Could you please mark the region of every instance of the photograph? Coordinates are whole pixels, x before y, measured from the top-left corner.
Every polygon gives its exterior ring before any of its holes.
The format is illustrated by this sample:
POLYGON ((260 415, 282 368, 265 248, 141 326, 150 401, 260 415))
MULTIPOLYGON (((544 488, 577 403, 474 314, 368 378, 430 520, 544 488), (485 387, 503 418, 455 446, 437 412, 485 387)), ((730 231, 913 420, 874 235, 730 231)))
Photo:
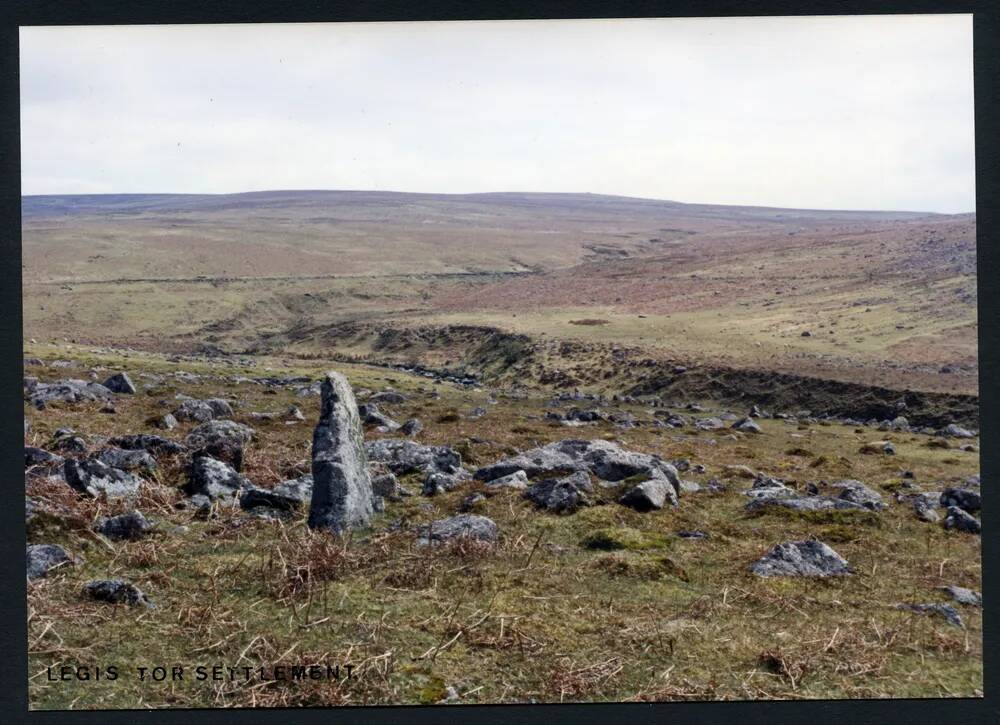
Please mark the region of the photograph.
POLYGON ((23 25, 18 29, 23 387, 28 709, 35 711, 984 698, 983 603, 973 17, 972 13, 585 19, 23 25))

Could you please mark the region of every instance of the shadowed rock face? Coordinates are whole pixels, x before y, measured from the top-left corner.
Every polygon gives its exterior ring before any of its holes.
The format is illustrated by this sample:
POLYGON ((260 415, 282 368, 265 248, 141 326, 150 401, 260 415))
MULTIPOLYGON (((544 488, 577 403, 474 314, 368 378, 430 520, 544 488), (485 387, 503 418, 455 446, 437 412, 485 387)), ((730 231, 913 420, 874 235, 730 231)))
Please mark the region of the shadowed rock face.
POLYGON ((328 372, 322 384, 320 419, 313 434, 312 465, 313 486, 308 523, 312 529, 326 529, 336 533, 363 526, 370 522, 373 513, 371 480, 364 446, 363 431, 357 405, 352 389, 344 376, 335 372, 328 372))

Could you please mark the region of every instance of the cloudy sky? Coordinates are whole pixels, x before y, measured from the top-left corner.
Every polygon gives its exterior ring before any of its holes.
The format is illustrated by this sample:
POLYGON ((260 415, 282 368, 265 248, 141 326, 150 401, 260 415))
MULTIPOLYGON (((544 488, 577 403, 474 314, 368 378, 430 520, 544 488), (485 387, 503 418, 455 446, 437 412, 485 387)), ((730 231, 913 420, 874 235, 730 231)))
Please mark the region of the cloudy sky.
POLYGON ((217 193, 272 189, 369 189, 458 193, 490 191, 581 191, 697 202, 821 208, 969 211, 974 210, 974 143, 971 15, 702 19, 21 28, 22 177, 24 194, 160 192, 217 193))

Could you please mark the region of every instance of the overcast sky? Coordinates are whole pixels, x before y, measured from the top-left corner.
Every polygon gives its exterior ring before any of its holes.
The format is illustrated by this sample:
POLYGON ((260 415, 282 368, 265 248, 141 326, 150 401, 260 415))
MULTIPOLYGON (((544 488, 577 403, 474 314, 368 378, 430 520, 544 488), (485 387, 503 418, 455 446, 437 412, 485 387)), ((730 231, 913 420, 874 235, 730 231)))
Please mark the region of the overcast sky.
POLYGON ((695 202, 822 208, 922 210, 949 212, 974 211, 974 147, 971 15, 918 16, 403 23, 21 28, 22 169, 24 194, 159 192, 217 193, 272 189, 366 189, 439 192, 526 191, 592 192, 695 202))

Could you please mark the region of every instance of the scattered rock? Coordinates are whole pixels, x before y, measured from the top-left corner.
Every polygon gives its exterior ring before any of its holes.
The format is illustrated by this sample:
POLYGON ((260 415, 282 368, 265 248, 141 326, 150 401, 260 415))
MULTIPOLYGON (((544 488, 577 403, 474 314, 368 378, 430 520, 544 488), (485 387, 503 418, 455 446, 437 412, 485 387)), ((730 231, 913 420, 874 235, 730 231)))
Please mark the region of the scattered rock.
POLYGON ((953 506, 959 508, 968 513, 974 513, 981 510, 981 494, 970 489, 948 488, 941 493, 940 500, 940 505, 946 508, 953 506))
POLYGON ((974 438, 975 434, 968 430, 956 424, 948 424, 942 431, 942 435, 959 438, 974 438))
POLYGON ((954 529, 958 531, 975 534, 981 534, 981 525, 980 521, 962 509, 956 506, 951 506, 947 508, 947 515, 943 522, 944 529, 954 529))
POLYGON ((172 414, 168 413, 161 416, 155 416, 147 422, 153 427, 165 430, 172 430, 178 426, 178 421, 172 414))
POLYGON ((678 502, 677 495, 678 488, 674 488, 665 476, 653 476, 635 485, 627 491, 618 499, 619 503, 641 512, 646 512, 661 508, 668 502, 672 505, 676 506, 678 502))
POLYGON ((195 457, 190 465, 188 480, 184 489, 189 496, 201 495, 212 501, 223 499, 232 499, 242 489, 253 487, 250 481, 226 463, 206 455, 195 457))
POLYGON ((849 479, 833 483, 832 487, 842 489, 839 498, 842 500, 858 504, 872 510, 881 510, 887 508, 880 494, 857 480, 849 479))
POLYGON ((133 394, 137 393, 137 389, 126 372, 120 372, 113 375, 103 382, 103 386, 114 393, 125 394, 133 394))
POLYGON ((939 588, 946 593, 955 601, 964 605, 982 607, 982 594, 970 589, 953 585, 949 585, 939 588))
POLYGON ((649 479, 665 479, 672 490, 674 501, 680 484, 676 469, 670 464, 655 456, 623 450, 618 445, 602 439, 588 440, 568 439, 527 451, 516 456, 479 469, 474 474, 475 478, 488 483, 521 470, 530 478, 557 478, 576 471, 588 472, 604 482, 620 482, 635 476, 643 476, 649 479))
POLYGON ((461 538, 469 538, 490 543, 496 542, 499 537, 497 526, 490 518, 473 514, 461 514, 449 518, 433 521, 428 525, 420 526, 418 543, 424 545, 433 545, 461 538))
POLYGON ((66 565, 74 565, 74 561, 61 546, 49 544, 36 544, 26 546, 27 564, 27 579, 37 579, 46 576, 49 571, 59 566, 66 565))
POLYGON ((97 459, 111 467, 127 471, 134 471, 138 470, 152 473, 158 467, 155 460, 147 451, 139 449, 135 450, 110 447, 101 450, 97 455, 97 459))
POLYGON ((751 433, 761 433, 763 432, 760 426, 749 417, 745 417, 735 422, 731 427, 736 430, 751 433))
POLYGON ((382 432, 390 432, 400 428, 400 424, 380 411, 375 403, 369 403, 358 406, 358 411, 360 419, 363 425, 370 426, 375 426, 385 430, 382 432))
POLYGON ((185 452, 187 449, 185 445, 156 435, 138 434, 110 438, 109 443, 120 448, 131 450, 144 450, 156 454, 177 454, 185 452))
POLYGON ((172 414, 178 421, 188 421, 207 422, 212 420, 215 416, 213 408, 205 401, 191 399, 189 400, 184 400, 179 407, 174 410, 172 414))
POLYGON ((44 409, 48 403, 57 402, 75 403, 85 401, 109 400, 113 393, 102 385, 92 381, 70 379, 51 383, 37 383, 30 392, 29 397, 30 402, 37 408, 44 409))
POLYGON ((79 461, 66 458, 63 471, 66 482, 75 490, 95 498, 104 495, 109 498, 133 497, 138 493, 142 480, 131 473, 112 467, 97 459, 90 459, 79 461))
POLYGON ((309 473, 298 478, 283 481, 270 490, 256 487, 251 487, 244 489, 240 496, 240 506, 245 510, 251 510, 262 507, 284 512, 294 512, 302 509, 310 501, 313 487, 313 478, 309 473))
POLYGON ((529 484, 528 477, 522 469, 508 475, 486 482, 487 488, 511 488, 517 490, 523 490, 527 488, 529 484))
POLYGON ((148 607, 154 606, 145 594, 134 585, 122 580, 94 580, 86 583, 84 590, 89 597, 96 600, 116 604, 126 604, 132 606, 140 605, 148 607))
POLYGON ((461 469, 462 462, 461 455, 452 448, 445 446, 425 446, 409 440, 393 438, 385 438, 365 443, 365 451, 369 460, 384 463, 395 475, 404 475, 417 472, 427 473, 436 472, 455 474, 461 469))
POLYGON ((250 442, 255 435, 255 431, 250 427, 231 420, 210 420, 194 428, 185 439, 185 444, 192 449, 201 449, 215 446, 235 448, 241 448, 250 442))
POLYGON ((964 629, 964 624, 957 610, 950 605, 938 603, 926 603, 922 604, 899 604, 896 609, 911 611, 922 614, 941 616, 950 624, 964 629))
POLYGON ((407 397, 399 392, 389 390, 374 394, 369 398, 369 402, 374 403, 380 403, 390 405, 399 405, 407 402, 407 397))
POLYGON ((95 524, 94 529, 111 540, 137 540, 143 537, 152 528, 152 524, 139 511, 133 511, 113 517, 103 517, 95 524))
POLYGON ((419 419, 413 418, 404 422, 399 429, 404 435, 411 436, 418 434, 423 430, 423 424, 419 419))
POLYGON ((759 576, 798 576, 823 577, 852 574, 853 572, 847 561, 825 544, 816 540, 787 542, 776 545, 762 558, 750 566, 750 570, 759 576))

